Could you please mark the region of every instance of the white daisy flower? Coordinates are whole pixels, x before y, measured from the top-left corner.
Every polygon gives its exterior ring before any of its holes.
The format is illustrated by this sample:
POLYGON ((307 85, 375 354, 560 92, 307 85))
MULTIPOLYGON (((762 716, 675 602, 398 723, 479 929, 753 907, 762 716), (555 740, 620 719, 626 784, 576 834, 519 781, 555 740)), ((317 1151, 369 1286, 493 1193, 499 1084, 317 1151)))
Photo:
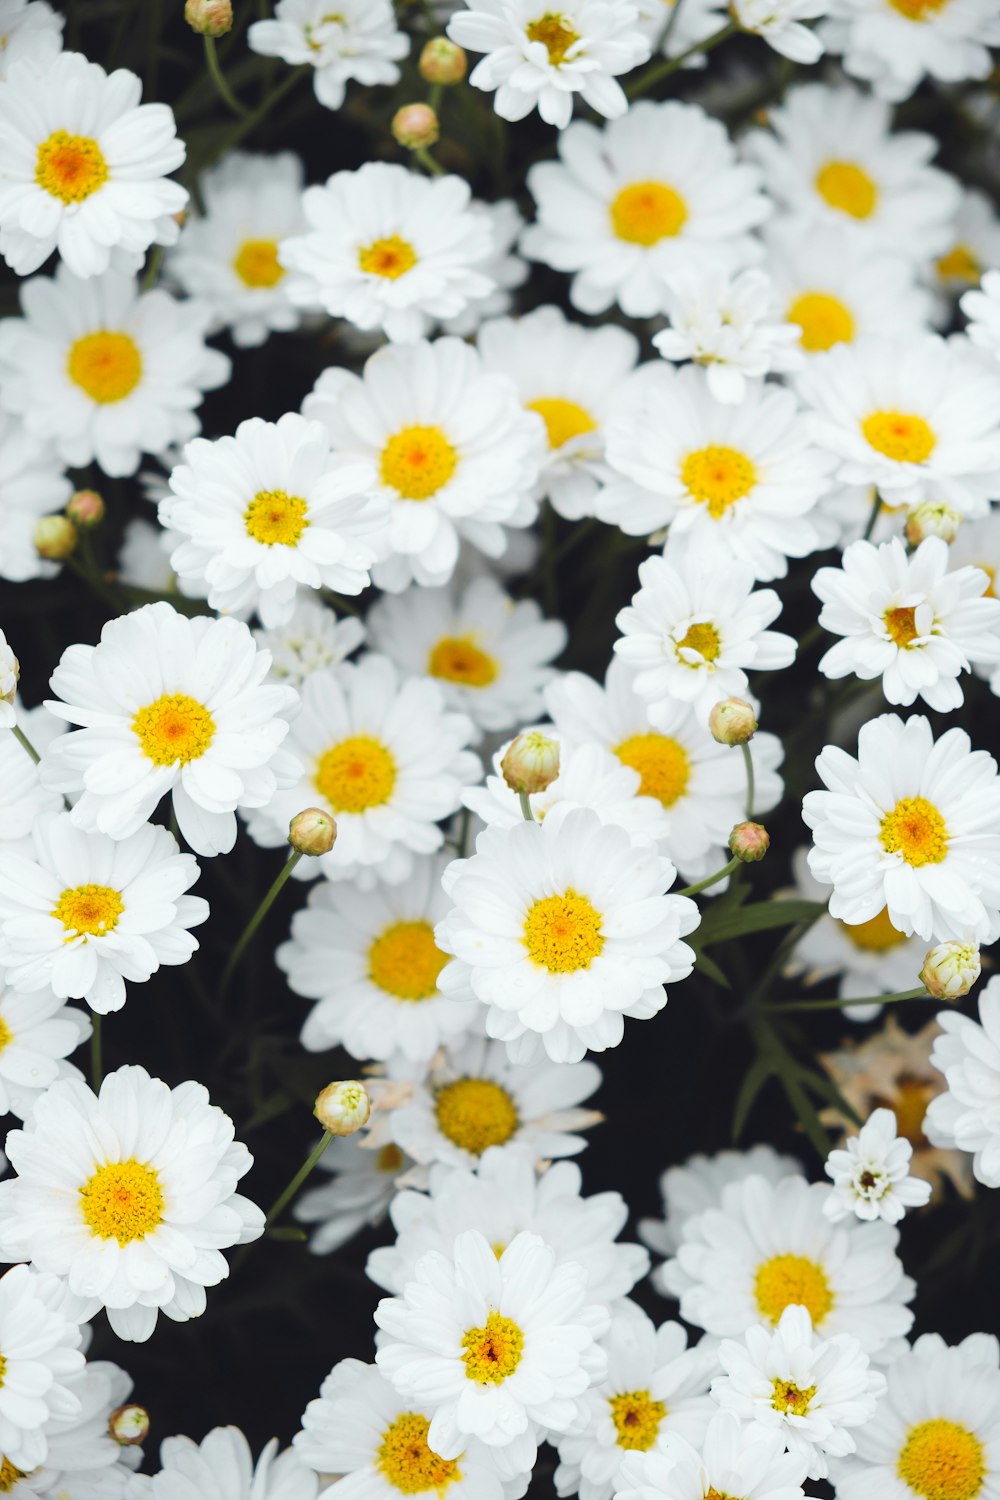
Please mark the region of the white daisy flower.
POLYGON ((287 297, 286 271, 278 260, 278 242, 305 229, 302 207, 302 161, 288 152, 269 156, 233 152, 199 178, 199 189, 204 208, 203 216, 191 215, 184 224, 178 244, 166 257, 166 271, 189 296, 200 298, 212 308, 215 328, 227 328, 238 348, 262 345, 272 331, 290 331, 298 326, 302 315, 287 297))
MULTIPOLYGON (((722 28, 727 21, 724 0, 684 0, 680 7, 676 7, 676 0, 636 0, 640 14, 640 27, 649 38, 654 49, 671 58, 679 57, 722 28)), ((696 53, 684 62, 685 67, 703 68, 706 62, 705 53, 696 53)))
POLYGON ((484 318, 496 318, 508 312, 513 300, 511 293, 526 282, 529 272, 528 264, 515 248, 526 223, 513 199, 500 199, 492 203, 473 199, 469 206, 470 213, 481 218, 489 227, 491 238, 490 254, 478 264, 478 269, 491 284, 492 290, 470 301, 462 312, 441 320, 441 327, 447 333, 466 338, 475 333, 484 318))
POLYGON ((195 411, 205 391, 224 384, 231 372, 228 357, 204 344, 210 309, 194 301, 178 302, 162 289, 141 293, 134 279, 113 272, 82 282, 61 264, 52 279, 39 276, 21 286, 22 317, 0 322, 0 406, 21 416, 29 432, 44 443, 68 465, 80 468, 95 460, 109 476, 128 476, 138 469, 142 452, 160 453, 173 442, 185 442, 201 430, 195 411))
POLYGON ((766 186, 802 228, 839 223, 872 249, 899 256, 919 264, 948 248, 959 197, 955 180, 928 165, 938 145, 931 135, 917 132, 890 132, 890 106, 851 87, 808 84, 789 89, 781 105, 769 111, 769 130, 752 130, 742 142, 747 155, 762 167, 766 186))
POLYGON ((796 63, 811 64, 818 61, 824 50, 821 34, 800 23, 827 15, 829 0, 733 0, 732 13, 741 30, 760 36, 778 53, 796 63))
POLYGON ((991 199, 981 191, 963 185, 962 197, 953 225, 953 235, 950 247, 937 260, 934 267, 935 286, 947 293, 956 294, 978 284, 985 269, 1000 266, 1000 218, 991 199))
POLYGON ((142 85, 138 76, 122 68, 111 74, 78 52, 63 52, 46 62, 20 61, 9 64, 0 98, 0 141, 6 166, 0 188, 0 252, 8 265, 21 277, 37 270, 55 250, 75 277, 89 278, 112 270, 134 273, 150 244, 175 244, 180 230, 175 217, 189 201, 186 189, 166 177, 185 161, 185 145, 177 136, 173 113, 165 103, 141 104, 142 85))
POLYGON ((834 887, 829 906, 831 915, 853 924, 867 922, 884 910, 897 930, 932 941, 969 938, 992 943, 1000 929, 1000 783, 995 759, 984 751, 973 751, 968 734, 953 727, 935 742, 928 719, 918 716, 904 722, 897 715, 882 715, 860 728, 857 759, 837 747, 827 746, 816 760, 816 769, 827 790, 806 793, 802 816, 814 835, 808 865, 817 879, 834 887))
POLYGON ((1000 271, 990 270, 983 274, 979 288, 965 292, 959 301, 960 308, 969 321, 965 331, 970 341, 995 359, 1000 359, 1000 271))
POLYGON ((481 268, 493 250, 492 228, 485 216, 471 211, 469 186, 456 175, 428 178, 397 164, 370 161, 355 171, 338 171, 322 186, 307 187, 302 202, 307 227, 304 234, 284 239, 279 246, 278 263, 296 275, 288 280, 288 295, 296 306, 320 307, 365 331, 381 329, 391 341, 411 341, 422 337, 431 322, 462 313, 468 304, 489 294, 494 285, 481 268))
POLYGON ((638 24, 639 11, 633 3, 606 4, 603 0, 561 0, 557 12, 546 9, 543 0, 466 0, 467 9, 455 9, 446 34, 457 44, 484 55, 468 78, 471 85, 495 94, 494 107, 501 119, 520 121, 535 108, 544 122, 563 130, 571 121, 574 93, 599 114, 613 119, 625 115, 629 102, 617 78, 650 58, 650 43, 638 24))
POLYGON ((631 334, 614 325, 588 329, 567 320, 559 309, 546 305, 520 318, 485 322, 478 333, 478 346, 486 368, 507 375, 514 381, 523 405, 543 418, 549 450, 539 483, 539 493, 548 497, 557 513, 572 521, 594 513, 594 498, 610 476, 604 457, 605 422, 622 395, 622 385, 636 364, 639 344, 631 334))
POLYGON ((576 122, 558 137, 559 162, 536 163, 528 172, 528 185, 538 207, 538 222, 521 237, 525 254, 560 271, 575 273, 570 290, 570 302, 582 312, 597 314, 617 303, 628 317, 650 317, 662 311, 667 280, 672 272, 713 259, 734 270, 759 258, 759 247, 749 234, 770 212, 770 205, 759 191, 760 179, 757 169, 738 163, 725 127, 695 104, 637 102, 622 119, 600 129, 587 122, 576 122))
POLYGON ((338 832, 332 852, 298 866, 299 878, 310 879, 321 872, 332 880, 351 880, 369 892, 380 880, 396 885, 410 876, 416 855, 431 854, 443 845, 440 822, 459 809, 462 786, 479 779, 479 758, 467 748, 475 734, 468 717, 447 711, 441 687, 428 679, 401 678, 388 658, 369 654, 357 662, 313 673, 301 685, 301 708, 292 725, 289 746, 304 769, 298 781, 272 795, 249 820, 250 836, 267 848, 286 843, 289 820, 304 807, 315 806, 335 816, 338 832))
POLYGON ((249 28, 246 39, 251 50, 265 56, 279 57, 292 66, 310 65, 314 68, 313 87, 319 104, 336 111, 344 104, 347 82, 355 80, 365 88, 396 83, 401 75, 397 63, 409 53, 409 36, 397 29, 391 0, 338 0, 337 10, 330 12, 328 0, 277 0, 273 18, 254 22, 249 28))
POLYGON ((691 703, 704 723, 715 702, 730 695, 745 696, 748 686, 747 669, 774 671, 792 663, 797 645, 792 637, 766 629, 781 611, 781 601, 773 589, 753 590, 753 568, 741 560, 719 559, 711 542, 703 537, 670 557, 650 557, 638 567, 639 588, 630 606, 618 612, 616 623, 622 633, 613 650, 634 670, 634 689, 646 703, 652 724, 659 729, 661 716, 669 718, 676 702, 691 703))
POLYGON ((852 1215, 862 1220, 882 1219, 889 1223, 899 1223, 907 1209, 926 1204, 931 1197, 931 1184, 909 1174, 913 1153, 912 1145, 904 1138, 897 1137, 897 1121, 892 1109, 882 1108, 873 1111, 857 1135, 846 1137, 842 1147, 830 1151, 823 1170, 833 1183, 833 1191, 824 1203, 824 1212, 831 1221, 837 1222, 852 1215))
POLYGON ((450 1257, 432 1251, 421 1260, 402 1297, 381 1300, 374 1320, 388 1336, 376 1353, 376 1363, 401 1395, 422 1398, 434 1407, 426 1441, 444 1458, 458 1458, 472 1436, 492 1447, 510 1447, 512 1460, 533 1459, 537 1429, 562 1434, 583 1418, 582 1393, 605 1376, 606 1356, 596 1341, 609 1325, 607 1309, 586 1303, 589 1278, 578 1262, 559 1262, 555 1251, 528 1231, 518 1234, 498 1257, 483 1235, 472 1229, 457 1237, 450 1257))
POLYGON ((20 673, 19 661, 13 652, 2 630, 0 630, 0 731, 14 729, 17 719, 17 713, 15 704, 20 673))
POLYGON ((9 68, 15 63, 26 59, 43 69, 62 49, 62 33, 66 18, 55 13, 47 0, 0 0, 0 82, 4 79, 9 68))
POLYGON ((925 1133, 933 1145, 973 1153, 974 1177, 986 1187, 1000 1187, 1000 982, 999 975, 991 979, 978 998, 979 1023, 954 1011, 940 1012, 936 1018, 943 1032, 935 1039, 930 1061, 946 1077, 946 1090, 930 1101, 924 1120, 925 1133))
POLYGON ((126 997, 125 981, 144 982, 163 965, 185 964, 199 945, 188 929, 207 920, 210 908, 202 898, 185 894, 201 874, 194 856, 180 853, 173 835, 158 825, 145 824, 121 841, 77 828, 65 812, 37 817, 32 831, 33 855, 7 851, 0 866, 0 958, 14 987, 27 992, 51 989, 59 998, 82 998, 100 1015, 122 1008, 126 997))
POLYGON ((327 1254, 339 1248, 363 1228, 381 1224, 397 1194, 397 1181, 412 1165, 397 1145, 391 1141, 377 1149, 369 1149, 366 1142, 354 1137, 334 1138, 320 1160, 310 1186, 296 1200, 293 1207, 294 1217, 303 1223, 317 1226, 310 1235, 309 1248, 314 1254, 327 1254), (316 1183, 325 1171, 332 1176, 332 1181, 316 1183))
POLYGON ((760 1324, 747 1329, 742 1342, 724 1338, 717 1352, 725 1374, 712 1381, 712 1393, 725 1410, 731 1410, 739 1419, 761 1425, 766 1430, 781 1430, 788 1451, 807 1459, 810 1479, 826 1478, 829 1456, 841 1457, 855 1450, 855 1430, 870 1421, 887 1386, 884 1374, 870 1368, 869 1359, 858 1340, 846 1334, 821 1339, 815 1335, 807 1308, 795 1304, 787 1306, 773 1331, 760 1324))
POLYGON ((992 1500, 1000 1471, 1000 1379, 997 1337, 976 1332, 950 1348, 937 1333, 922 1334, 887 1370, 888 1391, 870 1421, 856 1435, 857 1452, 830 1463, 839 1500, 865 1500, 876 1494, 889 1500, 992 1500))
POLYGON ((1000 43, 1000 21, 994 0, 826 0, 827 20, 820 26, 820 36, 830 52, 842 54, 842 67, 849 74, 870 84, 877 96, 894 102, 909 98, 927 76, 947 85, 988 78, 993 65, 989 48, 1000 43))
POLYGON ((255 1464, 248 1440, 236 1426, 213 1428, 199 1444, 184 1435, 167 1438, 160 1446, 160 1469, 136 1492, 153 1500, 189 1500, 194 1493, 202 1500, 315 1500, 319 1483, 317 1474, 290 1448, 278 1453, 278 1439, 273 1438, 266 1444, 255 1464))
POLYGON ((358 617, 349 616, 339 619, 331 607, 306 593, 297 595, 291 616, 283 626, 252 631, 259 649, 269 651, 272 658, 269 680, 299 687, 311 673, 338 666, 365 642, 366 626, 358 617))
POLYGON ((623 1463, 629 1452, 670 1453, 678 1437, 698 1447, 703 1442, 714 1407, 708 1389, 716 1364, 715 1352, 687 1346, 687 1334, 679 1323, 667 1321, 658 1328, 637 1307, 613 1315, 611 1326, 601 1342, 609 1357, 606 1380, 586 1392, 587 1421, 581 1430, 558 1439, 559 1463, 554 1477, 557 1496, 579 1495, 580 1500, 609 1500, 619 1489, 623 1463))
POLYGON ((555 1064, 546 1059, 530 1064, 513 1064, 501 1043, 473 1037, 438 1059, 424 1081, 414 1086, 410 1100, 388 1113, 388 1127, 394 1141, 422 1166, 437 1162, 474 1171, 487 1148, 517 1146, 530 1154, 538 1164, 582 1152, 586 1142, 577 1132, 599 1123, 603 1116, 579 1106, 594 1093, 602 1078, 594 1063, 555 1064))
POLYGON ((141 1449, 122 1447, 109 1431, 109 1418, 131 1395, 133 1382, 123 1369, 108 1361, 88 1361, 82 1370, 65 1378, 65 1387, 79 1405, 74 1416, 50 1416, 41 1429, 48 1449, 43 1464, 27 1473, 15 1469, 13 1475, 0 1458, 0 1474, 7 1483, 6 1493, 14 1500, 33 1500, 38 1495, 55 1497, 71 1496, 73 1500, 131 1500, 136 1495, 133 1465, 141 1461, 141 1449))
POLYGON ((97 1097, 83 1082, 56 1081, 37 1102, 30 1123, 7 1136, 6 1148, 16 1177, 0 1183, 3 1226, 0 1241, 7 1259, 29 1259, 38 1270, 65 1278, 69 1292, 88 1303, 88 1317, 104 1305, 113 1329, 120 1338, 141 1342, 151 1337, 160 1310, 181 1323, 205 1312, 205 1290, 229 1275, 222 1249, 256 1240, 263 1231, 264 1214, 235 1188, 254 1162, 246 1147, 234 1140, 233 1120, 209 1102, 206 1088, 190 1080, 172 1089, 136 1065, 106 1074, 97 1097))
POLYGON ((544 619, 540 607, 532 599, 514 601, 494 578, 484 575, 473 579, 463 590, 412 587, 399 596, 385 596, 376 603, 367 618, 373 647, 391 658, 404 673, 431 676, 441 684, 448 705, 467 714, 484 731, 503 732, 534 719, 541 712, 543 687, 558 675, 550 664, 567 643, 567 628, 561 621, 544 619))
MULTIPOLYGON (((950 560, 954 566, 973 566, 987 575, 989 583, 984 595, 990 599, 997 598, 997 582, 1000 577, 1000 508, 993 506, 984 517, 963 521, 957 535, 950 546, 950 560)), ((974 666, 975 675, 989 680, 993 693, 1000 696, 1000 670, 974 666)))
POLYGON ((297 762, 279 748, 288 732, 287 717, 298 701, 294 688, 264 683, 270 667, 269 653, 257 649, 248 627, 235 619, 187 618, 162 601, 106 623, 98 646, 72 645, 65 652, 49 683, 61 699, 45 705, 58 718, 81 727, 59 737, 45 754, 43 783, 68 792, 82 792, 71 814, 76 826, 122 839, 139 830, 168 791, 181 833, 197 854, 212 855, 232 849, 236 835, 235 809, 268 805, 278 787, 290 785, 301 770, 297 762))
POLYGON ((255 609, 266 628, 286 625, 292 617, 297 588, 326 588, 348 595, 360 594, 370 581, 369 570, 379 553, 388 513, 384 501, 372 499, 375 471, 364 462, 333 466, 329 438, 322 424, 289 412, 273 424, 254 417, 239 424, 234 435, 212 442, 197 438, 184 448, 183 461, 170 475, 171 494, 158 505, 160 523, 180 534, 180 544, 171 556, 171 565, 182 580, 206 582, 209 605, 223 612, 255 609))
POLYGON ((486 1032, 509 1043, 511 1055, 523 1060, 546 1053, 554 1062, 576 1062, 589 1050, 602 1051, 621 1043, 625 1015, 645 1021, 660 1011, 668 1001, 663 985, 684 979, 691 972, 695 954, 681 939, 699 924, 698 908, 687 898, 667 894, 676 874, 673 865, 647 845, 634 844, 625 828, 603 822, 590 808, 572 808, 556 823, 523 822, 512 828, 486 828, 478 839, 474 856, 451 863, 442 882, 454 908, 436 928, 437 944, 456 958, 440 975, 443 991, 469 986, 486 1008, 486 1032))
POLYGON ((790 392, 755 382, 736 406, 720 398, 713 388, 711 373, 690 366, 680 370, 651 365, 633 385, 634 398, 608 425, 607 460, 620 478, 599 495, 595 509, 600 518, 633 535, 648 534, 669 524, 671 549, 678 538, 693 538, 707 545, 717 561, 729 556, 751 566, 755 580, 769 581, 786 575, 788 556, 803 557, 816 549, 821 538, 810 515, 828 485, 834 459, 807 439, 798 402, 790 392))
POLYGON ((29 1118, 36 1100, 57 1078, 79 1078, 81 1073, 66 1059, 92 1034, 90 1020, 81 1010, 65 1005, 63 999, 50 990, 28 993, 18 990, 6 980, 4 969, 0 969, 0 1116, 12 1112, 22 1120, 29 1118))
POLYGON ((741 1337, 750 1326, 761 1323, 773 1329, 789 1304, 803 1305, 822 1339, 849 1333, 872 1355, 898 1343, 912 1325, 913 1314, 906 1305, 917 1290, 896 1255, 899 1232, 884 1222, 832 1225, 822 1209, 831 1189, 792 1174, 772 1183, 753 1175, 724 1187, 720 1203, 684 1221, 676 1255, 657 1271, 659 1289, 679 1298, 681 1317, 715 1335, 741 1337))
POLYGON ((374 493, 390 505, 385 558, 371 571, 377 587, 398 593, 412 581, 433 588, 449 582, 458 560, 460 538, 493 557, 501 554, 506 544, 505 526, 524 527, 536 517, 533 494, 543 460, 545 427, 541 419, 521 406, 513 382, 503 375, 486 372, 475 349, 451 337, 381 350, 368 360, 360 377, 341 369, 327 369, 303 404, 304 414, 325 423, 340 463, 363 461, 375 466, 380 481, 374 493))
MULTIPOLYGON (((59 1311, 50 1289, 29 1267, 18 1265, 0 1277, 0 1347, 3 1359, 3 1377, 0 1387, 0 1475, 6 1480, 11 1467, 16 1480, 45 1462, 48 1448, 44 1428, 50 1419, 71 1420, 80 1414, 82 1403, 72 1389, 72 1379, 84 1368, 80 1327, 59 1311)), ((9 1193, 11 1183, 0 1184, 0 1192, 9 1193)))
MULTIPOLYGON (((23 840, 24 848, 18 852, 31 851, 29 839, 35 820, 43 814, 62 811, 64 804, 60 794, 42 785, 37 766, 14 736, 0 731, 0 853, 6 848, 17 847, 23 840)), ((38 753, 42 754, 58 732, 58 726, 42 706, 27 711, 17 698, 12 706, 0 699, 0 716, 8 706, 15 710, 18 724, 38 753)))
POLYGON ((782 1433, 743 1423, 729 1412, 717 1411, 711 1420, 700 1452, 675 1437, 664 1452, 634 1452, 625 1455, 616 1486, 616 1500, 700 1500, 739 1493, 746 1500, 803 1500, 801 1485, 807 1465, 799 1455, 786 1453, 782 1433))
MULTIPOLYGON (((639 1222, 639 1233, 644 1242, 661 1255, 669 1256, 675 1253, 682 1240, 682 1232, 688 1220, 710 1208, 721 1208, 723 1192, 731 1183, 739 1182, 750 1176, 760 1177, 772 1186, 786 1177, 803 1175, 802 1163, 776 1152, 770 1145, 760 1144, 743 1151, 725 1150, 711 1157, 696 1153, 682 1165, 668 1168, 660 1178, 659 1185, 664 1207, 663 1220, 644 1219, 639 1222)), ((661 1292, 658 1270, 653 1273, 653 1283, 661 1292)))
POLYGON ((53 577, 59 572, 59 564, 42 559, 34 545, 34 527, 42 516, 62 509, 73 490, 62 464, 47 447, 19 421, 0 411, 0 577, 14 582, 53 577))

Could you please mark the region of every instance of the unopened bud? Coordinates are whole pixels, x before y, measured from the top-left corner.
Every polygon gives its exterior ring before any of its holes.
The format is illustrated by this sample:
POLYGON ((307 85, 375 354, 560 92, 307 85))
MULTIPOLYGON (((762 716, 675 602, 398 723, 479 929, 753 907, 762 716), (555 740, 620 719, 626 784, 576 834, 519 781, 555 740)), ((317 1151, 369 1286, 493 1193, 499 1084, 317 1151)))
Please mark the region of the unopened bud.
POLYGON ((76 548, 78 540, 78 532, 70 519, 64 515, 50 515, 41 518, 36 524, 33 535, 35 549, 42 558, 53 561, 63 561, 71 555, 76 548))
POLYGON ((356 1080, 335 1082, 324 1088, 317 1097, 314 1109, 314 1115, 326 1131, 335 1136, 347 1136, 355 1133, 367 1123, 371 1113, 371 1099, 364 1084, 356 1080))
POLYGON ((956 1000, 965 996, 980 977, 981 969, 980 953, 977 945, 956 941, 947 941, 933 947, 927 952, 919 977, 930 995, 937 999, 956 1000))
POLYGON ((408 149, 413 150, 430 147, 438 140, 440 134, 437 114, 429 105, 421 103, 413 103, 401 107, 394 115, 391 126, 393 136, 398 143, 408 149))
POLYGON ((937 537, 950 544, 955 538, 962 522, 962 516, 950 506, 942 502, 924 502, 909 509, 905 525, 905 535, 910 545, 915 547, 930 537, 937 537))
POLYGON ((337 834, 336 820, 328 813, 319 808, 310 807, 293 816, 289 826, 289 843, 293 849, 302 854, 317 857, 329 853, 333 848, 337 834))
POLYGON ((764 858, 770 844, 769 835, 764 827, 756 822, 745 821, 734 826, 727 845, 734 856, 743 862, 757 862, 764 858))
POLYGON ((130 1403, 121 1406, 112 1411, 108 1420, 108 1432, 122 1446, 130 1446, 141 1444, 147 1437, 150 1425, 149 1415, 144 1407, 135 1403, 130 1403))
POLYGON ((461 81, 467 72, 467 57, 464 49, 446 37, 442 36, 429 39, 424 46, 419 59, 419 71, 424 79, 434 84, 452 85, 461 81))
POLYGON ((196 33, 215 38, 228 33, 233 27, 233 9, 231 0, 186 0, 184 12, 185 20, 196 33))
POLYGON ((105 514, 105 504, 100 494, 92 490, 81 490, 74 493, 66 507, 66 514, 76 527, 83 529, 95 527, 103 521, 105 514))
POLYGON ((558 776, 560 767, 560 747, 557 741, 537 731, 530 731, 519 735, 511 742, 501 760, 500 768, 507 786, 516 793, 528 795, 546 790, 558 776))
POLYGON ((714 739, 721 744, 732 746, 744 744, 752 738, 758 727, 758 721, 750 703, 737 697, 730 697, 716 703, 709 714, 709 728, 714 739))

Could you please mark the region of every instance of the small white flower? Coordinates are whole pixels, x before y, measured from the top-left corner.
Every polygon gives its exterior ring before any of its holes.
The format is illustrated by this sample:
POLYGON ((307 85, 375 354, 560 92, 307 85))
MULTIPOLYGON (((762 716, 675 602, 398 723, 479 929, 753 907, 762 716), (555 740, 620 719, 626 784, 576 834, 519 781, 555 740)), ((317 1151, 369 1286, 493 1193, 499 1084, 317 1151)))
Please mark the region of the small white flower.
POLYGON ((355 80, 365 88, 396 83, 401 75, 396 62, 408 55, 410 38, 396 27, 391 0, 337 0, 336 9, 330 10, 330 0, 277 0, 273 18, 252 23, 246 38, 251 50, 265 56, 280 57, 291 66, 311 65, 314 69, 313 86, 317 101, 328 109, 337 110, 344 104, 347 82, 355 80))
POLYGON ((908 1174, 914 1149, 905 1138, 898 1137, 896 1117, 891 1109, 881 1108, 872 1112, 858 1134, 846 1138, 843 1149, 832 1149, 825 1164, 825 1172, 834 1184, 833 1191, 824 1201, 823 1207, 826 1217, 835 1222, 853 1215, 862 1220, 882 1219, 895 1225, 903 1218, 907 1209, 927 1204, 931 1193, 931 1184, 908 1174))
POLYGON ((25 58, 41 67, 45 66, 62 50, 62 33, 66 18, 54 12, 47 0, 0 0, 0 82, 4 79, 10 67, 25 58))
POLYGON ((44 515, 61 510, 73 490, 63 466, 49 446, 30 433, 21 421, 0 411, 0 577, 15 582, 55 576, 59 570, 58 564, 42 559, 34 546, 34 531, 37 521, 44 515))
MULTIPOLYGON (((3 1358, 3 1378, 0 1382, 0 1455, 4 1466, 27 1472, 45 1463, 48 1447, 45 1428, 51 1418, 70 1421, 80 1415, 82 1403, 72 1388, 73 1378, 84 1368, 80 1327, 60 1312, 50 1286, 26 1266, 18 1265, 0 1277, 0 1348, 3 1358)), ((2 1183, 0 1191, 9 1192, 10 1183, 2 1183)))
POLYGON ((811 64, 818 61, 824 50, 822 37, 801 22, 827 15, 830 0, 733 0, 732 15, 741 29, 760 36, 778 53, 796 63, 811 64))
POLYGON ((979 1023, 952 1010, 938 1013, 937 1020, 944 1033, 935 1039, 930 1062, 946 1077, 947 1090, 930 1101, 924 1123, 931 1144, 973 1153, 973 1170, 976 1180, 990 1188, 1000 1187, 1000 996, 1000 975, 990 979, 978 999, 979 1023))
POLYGON ((6 979, 4 970, 0 968, 0 1115, 12 1112, 23 1120, 29 1118, 36 1099, 58 1078, 80 1078, 80 1072, 65 1060, 92 1034, 89 1018, 77 1008, 64 1005, 63 999, 49 991, 19 992, 6 979))
POLYGON ((201 1500, 281 1500, 316 1500, 318 1477, 291 1448, 278 1452, 278 1440, 274 1437, 264 1447, 256 1463, 245 1435, 235 1426, 213 1428, 199 1444, 184 1436, 168 1437, 160 1446, 160 1469, 151 1478, 142 1493, 152 1500, 189 1500, 194 1492, 201 1500))
POLYGON ((2 630, 0 630, 0 731, 13 729, 17 719, 15 702, 20 674, 19 663, 10 646, 2 630))
POLYGON ((259 649, 268 651, 272 658, 270 680, 299 687, 311 673, 340 665, 365 641, 366 625, 354 615, 339 619, 332 608, 307 593, 297 596, 291 616, 284 625, 271 629, 256 629, 253 633, 259 649))

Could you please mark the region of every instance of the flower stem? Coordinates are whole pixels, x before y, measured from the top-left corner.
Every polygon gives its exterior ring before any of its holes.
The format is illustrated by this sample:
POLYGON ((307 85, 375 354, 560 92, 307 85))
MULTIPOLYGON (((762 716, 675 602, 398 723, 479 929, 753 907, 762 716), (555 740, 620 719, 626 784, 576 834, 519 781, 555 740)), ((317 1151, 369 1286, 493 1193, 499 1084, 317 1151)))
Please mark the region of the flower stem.
POLYGON ((673 74, 694 56, 709 51, 736 33, 739 28, 734 21, 730 21, 723 27, 706 38, 696 43, 675 57, 667 59, 650 67, 625 91, 630 100, 638 98, 663 79, 673 74))
POLYGON ((219 96, 231 111, 239 117, 247 118, 250 112, 236 97, 226 79, 220 65, 215 40, 211 35, 205 34, 203 38, 206 65, 219 96))
POLYGON ((431 153, 429 148, 425 146, 416 148, 413 153, 414 157, 430 175, 447 175, 446 168, 441 165, 431 153))
POLYGON ((701 880, 672 893, 683 896, 692 896, 706 889, 732 874, 738 869, 742 862, 738 857, 734 856, 726 866, 713 874, 701 880))
POLYGON ((881 497, 876 489, 875 495, 864 531, 861 538, 866 541, 870 539, 873 533, 882 505, 881 497))
POLYGON ((854 997, 809 1001, 805 1000, 766 1005, 759 1007, 764 1011, 778 1013, 806 1012, 816 1010, 839 1009, 850 1006, 865 1005, 883 1005, 915 1000, 931 1000, 936 999, 922 985, 908 991, 885 995, 876 995, 864 997, 854 997))
POLYGON ((99 1092, 103 1077, 102 1054, 102 1017, 100 1013, 94 1012, 92 1016, 92 1029, 90 1055, 91 1059, 91 1086, 95 1094, 99 1092))
POLYGON ((744 762, 746 777, 746 816, 748 820, 753 818, 755 794, 755 777, 749 742, 743 742, 741 746, 744 762))
POLYGON ((272 1225, 308 1177, 329 1145, 334 1136, 325 1130, 322 1136, 299 1169, 272 1205, 266 1216, 266 1226, 272 1225))
POLYGON ((12 727, 12 731, 16 739, 25 751, 36 765, 40 762, 40 756, 31 742, 19 726, 16 724, 12 727))
POLYGON ((230 982, 253 937, 297 864, 303 856, 301 851, 296 850, 292 853, 266 893, 237 942, 227 963, 220 981, 218 993, 220 1001, 226 993, 230 982))
POLYGON ((520 806, 523 817, 526 821, 534 821, 534 819, 530 804, 528 793, 520 792, 519 795, 520 806))

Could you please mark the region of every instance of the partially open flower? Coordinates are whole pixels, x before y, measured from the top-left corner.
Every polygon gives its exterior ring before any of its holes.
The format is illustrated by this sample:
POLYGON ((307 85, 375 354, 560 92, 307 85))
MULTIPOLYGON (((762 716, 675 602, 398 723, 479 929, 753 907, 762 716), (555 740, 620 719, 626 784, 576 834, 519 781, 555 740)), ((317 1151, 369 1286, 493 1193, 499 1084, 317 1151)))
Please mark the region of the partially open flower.
POLYGON ((134 1446, 142 1443, 148 1435, 150 1424, 149 1414, 144 1407, 136 1403, 128 1403, 117 1408, 111 1412, 108 1421, 108 1432, 121 1446, 134 1446))
POLYGON ((536 730, 518 735, 508 747, 500 762, 500 768, 507 785, 517 794, 531 794, 545 790, 558 777, 560 765, 560 747, 557 741, 536 730))
POLYGON ((709 716, 709 728, 713 737, 718 743, 730 746, 740 745, 749 741, 757 731, 758 723, 755 713, 750 703, 738 697, 729 697, 718 702, 711 710, 709 716))
POLYGON ((233 27, 233 9, 231 0, 186 0, 185 9, 185 19, 191 28, 199 34, 215 38, 228 33, 233 27))
POLYGON ((356 1080, 335 1082, 324 1088, 317 1097, 313 1113, 326 1131, 335 1136, 347 1136, 355 1133, 367 1123, 371 1113, 371 1099, 364 1084, 356 1080))
POLYGON ((975 944, 956 941, 946 941, 931 948, 927 953, 919 977, 929 993, 936 999, 955 1000, 965 996, 980 977, 981 965, 979 948, 975 944))
POLYGON ((950 544, 955 538, 961 525, 962 516, 945 502, 923 502, 909 509, 905 525, 906 540, 914 547, 930 537, 937 537, 950 544))

